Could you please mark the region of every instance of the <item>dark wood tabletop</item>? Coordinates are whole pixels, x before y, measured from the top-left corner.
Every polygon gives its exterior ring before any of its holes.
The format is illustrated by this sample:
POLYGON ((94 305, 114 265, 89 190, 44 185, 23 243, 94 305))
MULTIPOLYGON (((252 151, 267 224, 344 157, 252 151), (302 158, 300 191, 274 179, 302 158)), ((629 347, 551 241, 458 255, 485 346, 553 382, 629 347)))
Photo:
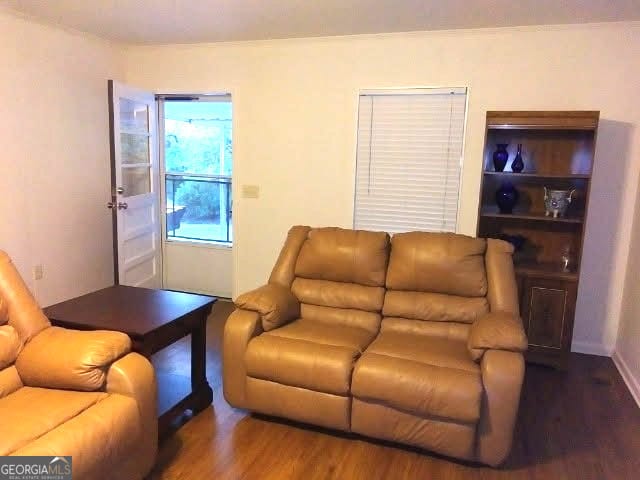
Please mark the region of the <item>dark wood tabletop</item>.
POLYGON ((121 331, 133 338, 142 337, 177 320, 193 311, 210 306, 216 301, 215 297, 194 294, 116 285, 44 308, 46 316, 68 328, 121 331))

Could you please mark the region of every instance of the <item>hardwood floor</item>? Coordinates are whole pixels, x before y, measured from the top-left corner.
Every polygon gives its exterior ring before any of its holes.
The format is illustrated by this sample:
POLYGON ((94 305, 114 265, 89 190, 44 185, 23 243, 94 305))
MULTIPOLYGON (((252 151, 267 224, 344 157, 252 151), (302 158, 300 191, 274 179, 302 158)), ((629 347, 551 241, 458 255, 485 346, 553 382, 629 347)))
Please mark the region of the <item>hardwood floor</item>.
MULTIPOLYGON (((182 426, 161 445, 158 461, 151 479, 278 479, 528 479, 614 479, 618 480, 640 478, 640 412, 610 358, 572 354, 568 372, 559 372, 543 367, 528 365, 513 451, 507 463, 499 469, 464 463, 414 449, 255 415, 230 407, 222 396, 220 350, 224 322, 234 307, 229 303, 217 302, 208 324, 207 376, 214 391, 214 404, 182 426)), ((162 378, 167 375, 188 381, 189 369, 189 343, 187 338, 154 356, 154 363, 162 378)), ((178 393, 161 389, 161 397, 167 397, 178 393)))

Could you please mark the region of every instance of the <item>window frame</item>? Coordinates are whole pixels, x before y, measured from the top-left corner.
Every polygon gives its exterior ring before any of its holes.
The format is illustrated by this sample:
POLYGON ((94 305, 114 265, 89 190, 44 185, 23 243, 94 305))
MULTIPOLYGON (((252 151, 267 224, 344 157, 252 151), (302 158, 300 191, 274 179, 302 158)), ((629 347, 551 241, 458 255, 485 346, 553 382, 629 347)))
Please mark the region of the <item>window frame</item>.
POLYGON ((235 121, 233 111, 233 95, 229 92, 221 92, 205 94, 156 94, 158 123, 159 162, 160 188, 160 211, 162 231, 162 242, 183 246, 193 246, 203 248, 230 250, 233 246, 235 236, 233 232, 233 163, 230 175, 187 173, 189 172, 172 172, 166 170, 165 144, 165 101, 174 101, 215 102, 227 101, 231 103, 232 112, 231 129, 232 149, 234 144, 235 121), (186 181, 199 178, 215 180, 223 179, 228 181, 228 200, 229 212, 228 223, 229 241, 198 239, 183 237, 169 237, 167 227, 167 196, 166 185, 167 177, 185 177, 186 181))

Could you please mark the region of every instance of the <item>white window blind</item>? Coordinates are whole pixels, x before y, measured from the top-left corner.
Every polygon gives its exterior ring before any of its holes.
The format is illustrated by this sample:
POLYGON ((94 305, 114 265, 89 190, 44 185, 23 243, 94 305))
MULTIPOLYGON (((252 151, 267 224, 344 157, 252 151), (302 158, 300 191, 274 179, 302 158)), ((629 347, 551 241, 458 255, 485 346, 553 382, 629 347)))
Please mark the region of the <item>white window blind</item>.
POLYGON ((452 89, 419 89, 398 91, 388 90, 362 93, 359 98, 354 225, 355 229, 376 230, 396 233, 416 230, 456 232, 466 101, 466 88, 452 89))

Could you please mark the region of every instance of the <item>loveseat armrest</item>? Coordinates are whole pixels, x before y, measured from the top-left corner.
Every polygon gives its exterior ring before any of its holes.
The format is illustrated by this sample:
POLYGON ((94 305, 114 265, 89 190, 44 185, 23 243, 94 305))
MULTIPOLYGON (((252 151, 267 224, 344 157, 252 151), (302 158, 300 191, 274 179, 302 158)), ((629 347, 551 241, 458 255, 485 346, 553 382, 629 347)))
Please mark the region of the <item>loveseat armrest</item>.
POLYGON ((260 315, 263 330, 268 331, 283 325, 299 317, 300 313, 300 304, 298 300, 289 289, 277 284, 266 284, 254 290, 245 293, 239 296, 235 301, 235 305, 240 309, 256 312, 260 315))
POLYGON ((249 342, 254 338, 263 333, 262 323, 257 312, 237 308, 228 318, 225 324, 223 338, 223 393, 227 402, 235 408, 247 408, 246 387, 247 374, 245 360, 245 355, 249 342))
POLYGON ((107 374, 105 390, 109 393, 122 395, 133 398, 136 402, 139 412, 141 437, 137 445, 136 455, 131 455, 127 461, 131 463, 125 471, 135 471, 148 473, 151 469, 156 460, 158 445, 157 383, 153 367, 149 361, 138 353, 130 353, 111 364, 107 374))
POLYGON ((471 355, 476 362, 480 361, 486 350, 502 350, 514 352, 524 352, 527 348, 528 342, 520 318, 511 313, 505 312, 492 312, 483 316, 472 324, 468 338, 467 346, 471 355))
POLYGON ((112 331, 79 331, 56 327, 50 327, 41 331, 27 343, 16 359, 15 365, 22 380, 26 386, 86 391, 97 391, 105 385, 107 371, 111 364, 131 351, 131 340, 126 334, 112 331))
POLYGON ((496 350, 489 350, 483 355, 480 365, 483 387, 483 395, 481 415, 477 428, 476 456, 478 461, 495 467, 503 463, 511 449, 525 370, 525 365, 522 353, 496 350))

